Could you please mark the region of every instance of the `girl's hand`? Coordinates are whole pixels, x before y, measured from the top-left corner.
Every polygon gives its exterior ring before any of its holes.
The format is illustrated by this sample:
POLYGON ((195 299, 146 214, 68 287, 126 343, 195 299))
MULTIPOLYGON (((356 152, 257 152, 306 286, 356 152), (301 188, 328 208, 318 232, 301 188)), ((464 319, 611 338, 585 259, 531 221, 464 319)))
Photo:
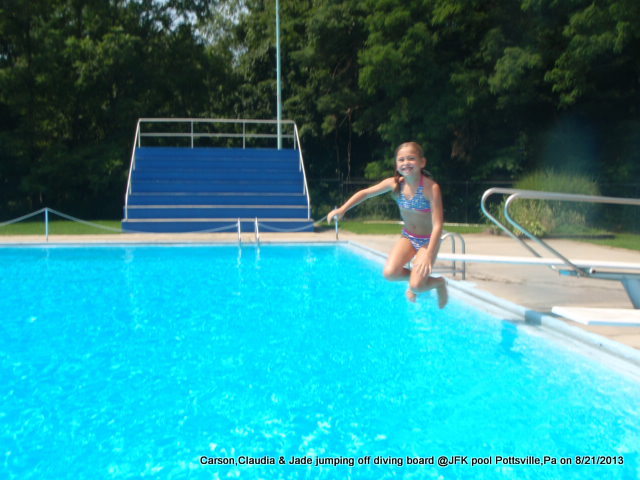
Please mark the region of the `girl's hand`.
POLYGON ((327 214, 327 221, 330 225, 334 218, 336 216, 338 221, 341 220, 345 213, 341 213, 340 209, 334 209, 327 214))
POLYGON ((432 270, 432 260, 430 255, 426 248, 420 248, 412 262, 412 269, 422 278, 426 278, 431 274, 432 270))

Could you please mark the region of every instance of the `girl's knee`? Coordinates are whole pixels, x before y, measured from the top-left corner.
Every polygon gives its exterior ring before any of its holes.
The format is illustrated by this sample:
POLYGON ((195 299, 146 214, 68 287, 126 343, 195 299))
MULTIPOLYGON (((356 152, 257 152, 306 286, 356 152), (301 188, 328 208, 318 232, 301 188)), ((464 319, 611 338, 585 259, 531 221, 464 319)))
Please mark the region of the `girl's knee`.
POLYGON ((425 286, 426 280, 425 278, 420 278, 417 276, 411 276, 409 280, 409 288, 413 291, 418 291, 425 286))
POLYGON ((426 277, 421 277, 417 275, 411 275, 409 279, 409 288, 414 291, 424 291, 429 290, 436 287, 443 281, 441 278, 428 276, 426 277))
POLYGON ((418 291, 425 291, 437 288, 445 283, 444 279, 440 277, 433 277, 429 276, 421 278, 417 276, 411 276, 409 280, 409 286, 411 290, 418 291))
POLYGON ((388 280, 392 280, 396 278, 397 278, 398 274, 397 275, 397 270, 391 267, 387 266, 386 265, 383 271, 383 276, 388 280))
POLYGON ((403 266, 385 265, 383 272, 384 277, 388 280, 397 280, 406 276, 403 266))

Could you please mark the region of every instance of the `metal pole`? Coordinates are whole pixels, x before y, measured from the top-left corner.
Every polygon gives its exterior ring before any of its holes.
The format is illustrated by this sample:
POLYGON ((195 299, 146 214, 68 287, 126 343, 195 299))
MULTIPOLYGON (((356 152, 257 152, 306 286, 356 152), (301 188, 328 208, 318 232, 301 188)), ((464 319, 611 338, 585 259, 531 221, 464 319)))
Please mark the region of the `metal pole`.
POLYGON ((259 223, 257 217, 255 217, 255 230, 256 244, 259 245, 260 243, 259 223))
POLYGON ((281 93, 281 65, 280 42, 280 15, 279 0, 276 0, 276 65, 277 87, 277 148, 282 150, 282 139, 281 122, 282 116, 281 93))
POLYGON ((45 209, 45 232, 46 242, 48 242, 49 233, 49 229, 48 212, 49 211, 48 207, 46 208, 45 209))

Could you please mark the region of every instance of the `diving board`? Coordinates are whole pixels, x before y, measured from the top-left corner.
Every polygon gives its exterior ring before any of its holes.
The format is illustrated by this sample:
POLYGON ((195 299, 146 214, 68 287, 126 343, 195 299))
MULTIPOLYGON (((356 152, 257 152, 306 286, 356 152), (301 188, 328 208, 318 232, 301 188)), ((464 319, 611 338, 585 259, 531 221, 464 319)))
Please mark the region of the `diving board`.
MULTIPOLYGON (((519 265, 536 265, 560 267, 567 267, 566 263, 562 260, 557 258, 541 257, 505 256, 483 255, 439 253, 437 259, 445 261, 457 261, 471 263, 493 263, 519 265)), ((591 260, 571 260, 571 263, 579 267, 589 269, 596 271, 599 269, 610 269, 640 272, 640 263, 614 262, 591 260)))
MULTIPOLYGON (((529 199, 574 202, 595 203, 636 206, 640 207, 640 199, 634 198, 611 197, 515 189, 497 187, 486 190, 481 199, 481 210, 485 216, 508 235, 519 243, 533 254, 536 258, 504 257, 503 263, 537 265, 544 265, 557 271, 561 274, 579 277, 618 281, 622 283, 635 309, 640 309, 640 265, 636 263, 571 260, 532 233, 514 219, 509 212, 510 204, 519 199, 529 199), (533 246, 526 243, 514 233, 502 222, 492 214, 486 204, 487 199, 494 194, 510 195, 504 203, 504 217, 515 230, 520 232, 531 240, 535 244, 552 254, 556 258, 544 258, 533 246)), ((465 261, 474 261, 470 258, 465 261)), ((497 261, 488 259, 484 261, 497 261)), ((475 261, 481 261, 477 257, 475 261)))
POLYGON ((598 308, 572 307, 566 307, 556 306, 552 308, 552 313, 578 323, 594 326, 640 326, 640 310, 634 309, 598 308))

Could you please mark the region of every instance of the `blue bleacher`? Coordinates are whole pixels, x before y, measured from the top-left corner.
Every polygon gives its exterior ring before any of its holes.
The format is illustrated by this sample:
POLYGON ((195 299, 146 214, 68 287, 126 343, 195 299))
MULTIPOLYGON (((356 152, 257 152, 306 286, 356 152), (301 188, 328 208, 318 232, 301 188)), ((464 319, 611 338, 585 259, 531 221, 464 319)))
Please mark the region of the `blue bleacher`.
POLYGON ((195 148, 170 147, 141 147, 135 149, 135 159, 122 227, 125 232, 193 232, 217 229, 221 231, 236 231, 239 218, 243 232, 254 232, 257 217, 261 231, 313 231, 313 221, 309 215, 309 206, 298 151, 289 149, 195 148))

